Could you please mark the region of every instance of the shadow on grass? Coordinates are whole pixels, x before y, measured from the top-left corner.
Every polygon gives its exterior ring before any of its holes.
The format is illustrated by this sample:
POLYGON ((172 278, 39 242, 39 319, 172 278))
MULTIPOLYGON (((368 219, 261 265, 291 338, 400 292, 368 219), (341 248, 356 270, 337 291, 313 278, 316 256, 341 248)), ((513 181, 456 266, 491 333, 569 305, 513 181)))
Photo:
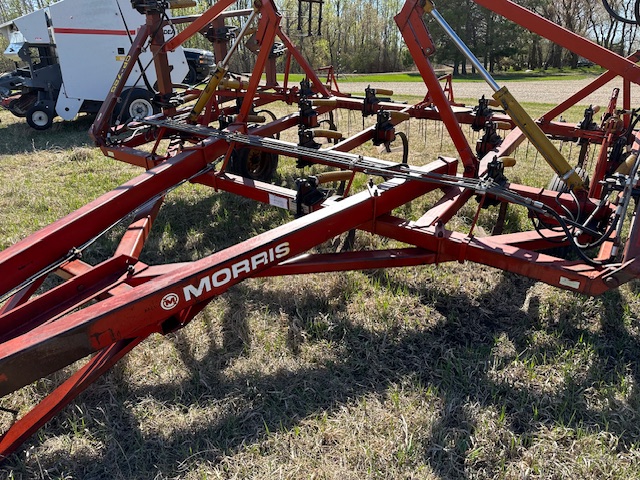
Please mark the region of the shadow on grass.
MULTIPOLYGON (((192 454, 200 462, 218 463, 221 457, 264 439, 269 432, 289 430, 307 417, 333 410, 371 393, 382 394, 407 376, 435 390, 443 405, 439 419, 429 429, 430 435, 420 440, 425 462, 442 478, 467 478, 465 464, 477 425, 464 406, 469 402, 503 411, 507 428, 522 446, 528 445, 541 427, 564 426, 570 428, 612 432, 621 439, 617 448, 624 452, 640 439, 635 413, 614 398, 603 410, 589 405, 584 394, 595 384, 601 389, 618 382, 620 373, 629 371, 639 381, 638 343, 615 321, 605 323, 601 332, 591 333, 576 325, 573 311, 560 320, 558 340, 569 351, 586 342, 594 347, 595 359, 585 378, 566 378, 556 394, 542 393, 510 381, 498 381, 489 374, 494 363, 492 348, 498 335, 505 334, 512 339, 524 362, 543 353, 532 346, 531 333, 538 318, 536 299, 526 298, 532 282, 504 274, 502 281, 490 292, 475 299, 463 294, 437 292, 436 309, 446 320, 425 331, 377 332, 339 320, 332 330, 320 331, 309 326, 309 342, 325 340, 344 343, 346 355, 338 360, 321 362, 311 368, 265 374, 250 372, 229 379, 220 373, 229 360, 241 354, 248 339, 231 333, 243 331, 247 313, 244 307, 247 298, 271 308, 281 307, 270 294, 245 284, 228 291, 228 309, 222 321, 224 334, 221 345, 213 347, 203 358, 196 359, 177 333, 175 343, 183 362, 194 374, 187 380, 168 385, 137 387, 128 393, 126 384, 118 383, 119 392, 106 392, 103 381, 95 385, 88 411, 102 411, 107 422, 114 421, 100 429, 108 446, 100 461, 90 454, 79 452, 66 459, 44 457, 39 460, 49 471, 68 462, 80 476, 100 471, 117 472, 123 478, 152 478, 158 471, 167 477, 180 476, 192 454), (188 410, 191 405, 212 406, 228 403, 223 415, 213 421, 206 420, 175 429, 169 438, 159 432, 142 431, 137 419, 129 411, 128 394, 188 410), (103 406, 99 392, 112 399, 103 406), (521 311, 526 299, 529 313, 521 311)), ((310 292, 297 299, 297 309, 317 310, 318 300, 310 292)), ((70 419, 61 416, 46 429, 59 435, 69 430, 70 419)), ((614 291, 604 301, 615 311, 620 303, 614 291)), ((638 405, 638 391, 631 391, 627 402, 638 405)), ((19 473, 21 461, 14 456, 9 466, 19 473)), ((431 299, 428 285, 416 292, 431 299)), ((329 297, 340 298, 342 292, 334 291, 329 297)), ((490 472, 499 469, 499 465, 488 465, 490 472)), ((118 366, 113 376, 122 376, 118 366)))
MULTIPOLYGON (((302 291, 293 302, 285 302, 257 286, 242 283, 225 293, 226 308, 221 320, 222 337, 203 355, 195 356, 180 331, 174 335, 174 344, 182 362, 192 373, 188 378, 168 384, 130 387, 126 381, 126 362, 116 366, 108 378, 100 381, 47 426, 45 436, 64 435, 81 425, 106 447, 99 457, 88 447, 66 455, 39 455, 38 464, 52 475, 72 472, 78 478, 99 478, 109 472, 112 478, 180 477, 193 461, 217 465, 221 458, 263 441, 272 431, 288 431, 307 418, 340 408, 373 393, 382 395, 407 377, 436 392, 443 405, 434 424, 423 429, 429 434, 417 439, 423 459, 440 478, 468 478, 467 460, 478 424, 465 406, 470 403, 503 412, 507 430, 525 449, 542 428, 561 426, 576 429, 611 432, 620 439, 617 449, 625 452, 640 440, 637 410, 628 407, 640 404, 637 389, 632 385, 624 403, 614 393, 622 375, 631 374, 636 384, 640 379, 640 348, 623 324, 623 302, 618 291, 600 297, 607 314, 600 330, 594 331, 581 324, 583 304, 579 299, 565 309, 555 325, 547 325, 538 307, 540 299, 531 294, 532 281, 501 272, 500 282, 480 297, 445 289, 436 284, 415 285, 374 272, 367 273, 389 291, 406 290, 433 308, 445 319, 423 330, 400 330, 376 331, 353 323, 345 313, 352 298, 335 284, 325 297, 335 299, 333 327, 325 330, 308 323, 301 324, 308 342, 330 342, 341 345, 345 354, 338 359, 317 361, 313 366, 293 371, 281 368, 266 374, 251 370, 229 377, 221 371, 235 359, 241 357, 250 343, 247 300, 274 311, 282 310, 289 317, 326 308, 313 292, 302 291), (589 346, 593 352, 586 376, 565 376, 555 393, 543 392, 508 378, 497 379, 494 347, 499 336, 506 336, 514 345, 515 356, 522 364, 537 363, 562 351, 577 351, 589 346), (135 405, 127 399, 133 396, 187 412, 192 406, 217 408, 221 413, 174 428, 170 436, 146 428, 130 410, 135 405), (595 407, 586 397, 594 384, 609 397, 605 407, 595 407), (556 344, 546 347, 532 337, 538 332, 553 332, 556 344)), ((179 223, 173 223, 172 243, 163 244, 162 236, 170 224, 171 211, 161 214, 156 226, 159 233, 150 239, 152 250, 173 261, 189 260, 184 252, 191 230, 203 233, 196 248, 210 253, 255 233, 252 219, 263 211, 261 207, 237 197, 217 195, 202 199, 195 205, 185 205, 183 200, 170 201, 169 210, 184 212, 179 223)), ((24 450, 9 459, 0 472, 34 473, 25 461, 24 450)), ((265 230, 281 222, 282 218, 264 218, 261 224, 265 230)), ((485 466, 490 471, 499 471, 499 464, 485 466)), ((206 334, 217 336, 211 327, 206 334)))

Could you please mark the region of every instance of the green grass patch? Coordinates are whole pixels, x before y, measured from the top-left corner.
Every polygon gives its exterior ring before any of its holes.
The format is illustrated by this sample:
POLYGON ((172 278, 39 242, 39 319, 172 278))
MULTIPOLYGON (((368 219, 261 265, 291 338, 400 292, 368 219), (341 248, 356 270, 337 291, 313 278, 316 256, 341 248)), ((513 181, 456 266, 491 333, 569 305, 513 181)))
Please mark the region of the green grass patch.
MULTIPOLYGON (((589 69, 575 69, 577 70, 553 71, 529 71, 507 72, 499 72, 491 74, 496 81, 548 81, 581 80, 587 78, 594 78, 602 72, 589 69)), ((384 82, 410 83, 414 82, 423 83, 422 78, 418 72, 403 72, 399 73, 361 74, 338 74, 338 83, 372 83, 372 84, 384 82)), ((452 77, 454 82, 484 82, 484 79, 478 74, 466 74, 452 77)), ((305 76, 301 74, 289 74, 289 81, 293 83, 299 83, 305 76)), ((280 74, 276 77, 280 83, 284 80, 284 75, 280 74)), ((320 79, 324 80, 327 76, 319 74, 320 79)), ((442 74, 446 73, 443 69, 442 74)))

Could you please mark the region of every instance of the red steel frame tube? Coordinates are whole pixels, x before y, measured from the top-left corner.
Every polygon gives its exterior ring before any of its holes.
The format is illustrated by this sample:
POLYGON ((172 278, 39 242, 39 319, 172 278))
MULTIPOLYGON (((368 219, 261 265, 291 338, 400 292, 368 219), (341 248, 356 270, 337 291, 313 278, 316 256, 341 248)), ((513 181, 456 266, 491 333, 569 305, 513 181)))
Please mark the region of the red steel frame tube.
POLYGON ((424 11, 418 0, 408 0, 400 13, 394 17, 407 46, 426 85, 430 95, 439 112, 453 142, 460 155, 465 168, 465 176, 475 176, 478 171, 478 160, 471 150, 452 109, 447 96, 443 90, 432 66, 428 59, 436 51, 423 19, 424 11))
MULTIPOLYGON (((617 76, 617 73, 612 71, 607 71, 601 75, 596 79, 545 114, 540 118, 540 122, 545 123, 550 121, 591 94, 611 81, 617 76)), ((640 51, 637 51, 627 58, 632 62, 637 62, 640 57, 640 51)), ((628 92, 625 96, 626 101, 628 101, 628 92)), ((623 108, 630 108, 626 106, 623 108)))
MULTIPOLYGON (((79 247, 131 212, 136 208, 164 192, 178 182, 192 176, 207 166, 207 161, 203 152, 197 150, 186 152, 168 160, 74 212, 1 252, 0 253, 0 269, 13 274, 0 277, 0 292, 5 293, 33 276, 49 265, 65 257, 69 252, 69 240, 73 241, 75 247, 79 247)), ((220 148, 218 155, 225 152, 228 144, 223 141, 217 141, 220 148)), ((211 154, 216 152, 213 146, 211 154)))
MULTIPOLYGON (((406 181, 384 190, 366 191, 343 200, 331 208, 320 210, 198 261, 181 270, 153 280, 144 285, 66 316, 54 322, 34 328, 28 334, 12 338, 0 345, 0 395, 4 395, 93 352, 109 346, 113 342, 139 335, 140 330, 148 331, 149 327, 162 332, 162 323, 177 312, 222 293, 235 284, 266 269, 270 266, 307 250, 318 244, 387 212, 423 194, 433 188, 426 183, 406 181)), ((447 170, 447 164, 436 161, 429 166, 432 171, 447 170)))

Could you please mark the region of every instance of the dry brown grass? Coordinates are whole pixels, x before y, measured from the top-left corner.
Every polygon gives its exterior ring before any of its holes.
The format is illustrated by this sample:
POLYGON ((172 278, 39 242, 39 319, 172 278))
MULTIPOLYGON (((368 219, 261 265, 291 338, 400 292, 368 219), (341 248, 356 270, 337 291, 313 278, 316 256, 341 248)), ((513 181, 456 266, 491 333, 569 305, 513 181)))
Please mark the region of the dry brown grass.
MULTIPOLYGON (((486 267, 467 263, 413 268, 248 280, 212 302, 188 327, 172 335, 151 337, 54 419, 0 467, 0 477, 20 479, 120 479, 289 478, 339 479, 632 478, 640 477, 638 407, 640 290, 635 282, 598 298, 581 297, 486 267)), ((93 154, 85 133, 88 122, 56 124, 51 132, 36 133, 0 111, 0 242, 4 247, 133 175, 136 170, 93 154)), ((288 215, 242 199, 187 185, 169 195, 143 257, 148 262, 182 261, 200 257, 285 221, 288 215)), ((4 398, 1 406, 25 410, 50 389, 53 380, 45 379, 4 398)), ((418 131, 412 132, 412 163, 427 163, 441 149, 436 135, 421 143, 418 131)), ((115 233, 99 243, 89 257, 104 255, 117 239, 115 233)), ((531 157, 528 169, 523 161, 514 174, 526 179, 541 166, 531 157)), ((357 240, 359 248, 378 247, 385 241, 362 235, 357 240)), ((286 162, 278 180, 284 182, 297 174, 286 162)), ((405 209, 412 216, 433 200, 424 199, 405 209)), ((464 226, 473 209, 456 219, 464 226)), ((482 219, 487 225, 492 221, 490 211, 482 219)), ((515 215, 512 222, 526 221, 515 215)))

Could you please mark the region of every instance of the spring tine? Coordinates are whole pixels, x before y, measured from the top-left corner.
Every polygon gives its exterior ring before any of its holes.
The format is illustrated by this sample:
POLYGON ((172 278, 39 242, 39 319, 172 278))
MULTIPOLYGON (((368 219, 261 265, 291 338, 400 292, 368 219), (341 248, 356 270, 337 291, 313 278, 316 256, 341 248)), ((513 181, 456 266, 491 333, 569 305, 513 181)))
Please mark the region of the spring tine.
POLYGON ((427 140, 427 126, 426 121, 427 123, 426 119, 424 124, 422 124, 422 134, 423 142, 426 146, 427 140))

